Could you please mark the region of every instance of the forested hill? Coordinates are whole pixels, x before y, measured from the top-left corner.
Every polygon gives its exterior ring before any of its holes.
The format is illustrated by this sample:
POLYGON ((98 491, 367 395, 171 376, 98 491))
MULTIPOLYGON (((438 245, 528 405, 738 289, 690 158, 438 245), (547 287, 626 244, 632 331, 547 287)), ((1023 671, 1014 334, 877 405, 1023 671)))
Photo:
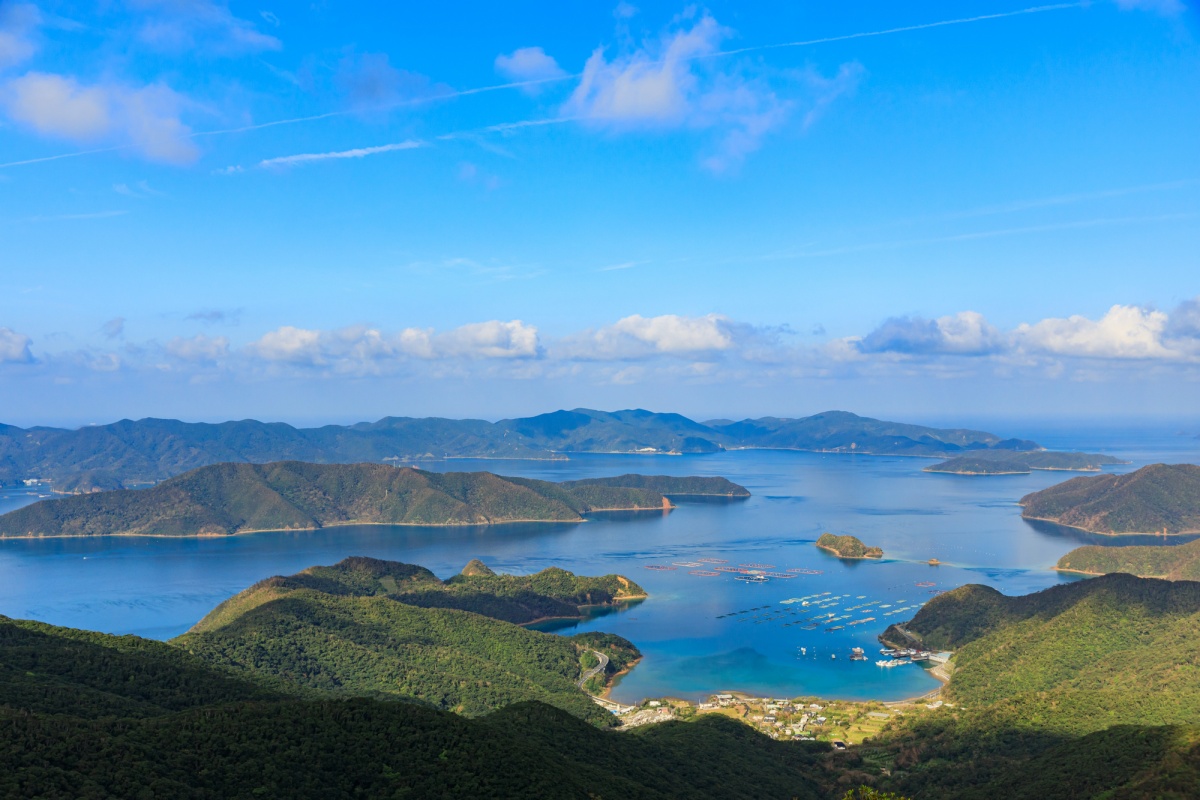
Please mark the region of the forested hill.
POLYGON ((1131 575, 1117 574, 1069 583, 1024 596, 1009 597, 982 585, 968 585, 931 599, 903 629, 934 649, 956 649, 954 674, 947 695, 967 704, 1012 702, 1037 693, 1053 693, 1036 701, 1059 706, 1057 715, 1041 722, 1049 729, 1082 732, 1121 723, 1164 724, 1179 723, 1200 724, 1200 652, 1195 643, 1195 631, 1200 629, 1200 583, 1137 578, 1131 575))
POLYGON ((1200 466, 1185 464, 1174 465, 1153 464, 1124 475, 1106 475, 1076 478, 1025 496, 1020 501, 1025 517, 1045 520, 1101 534, 1163 533, 1172 534, 1200 532, 1200 466))
POLYGON ((375 799, 515 797, 737 798, 788 797, 817 800, 817 751, 769 739, 737 721, 716 716, 685 725, 652 726, 639 736, 605 732, 552 706, 525 701, 475 720, 423 705, 303 689, 293 684, 263 685, 264 676, 223 670, 173 645, 126 636, 115 636, 0 618, 0 797, 74 798, 165 797, 204 800, 263 797, 314 800, 335 797, 375 799))
MULTIPOLYGON (((131 534, 169 536, 224 535, 263 530, 307 529, 358 523, 444 525, 475 525, 522 521, 579 522, 592 511, 661 509, 671 506, 661 493, 649 489, 577 482, 572 488, 550 482, 497 476, 491 473, 437 473, 380 464, 322 465, 298 462, 264 464, 222 464, 199 468, 145 490, 116 490, 45 500, 0 516, 0 537, 83 536, 131 534)), ((732 494, 745 493, 743 488, 719 478, 676 478, 653 476, 652 484, 683 496, 698 488, 732 494)))
POLYGON ((912 797, 981 800, 993 798, 1193 797, 1200 782, 1200 655, 1194 639, 1200 626, 1200 583, 1143 579, 1128 575, 1111 575, 1059 585, 1027 596, 1007 597, 988 587, 970 584, 934 598, 908 623, 890 628, 884 636, 888 641, 919 640, 932 649, 954 649, 951 678, 941 697, 955 708, 912 717, 872 743, 895 757, 895 767, 888 787, 912 797))
POLYGON ((798 419, 768 417, 741 421, 717 420, 700 423, 677 414, 657 413, 638 409, 612 412, 578 409, 497 421, 388 417, 375 422, 307 428, 248 420, 211 424, 159 419, 128 420, 74 430, 40 427, 25 429, 0 424, 0 485, 27 479, 49 479, 61 490, 109 489, 159 481, 202 466, 224 462, 265 463, 289 459, 321 463, 402 462, 425 458, 476 457, 503 458, 553 458, 572 453, 712 453, 728 448, 757 447, 836 452, 950 457, 967 452, 1039 450, 1037 443, 966 429, 942 429, 877 420, 837 410, 798 419))
MULTIPOLYGON (((366 558, 350 558, 330 567, 313 567, 296 575, 266 579, 223 603, 173 644, 223 669, 327 692, 416 700, 460 713, 478 715, 524 700, 540 700, 601 725, 613 725, 613 716, 593 703, 575 684, 597 649, 610 657, 609 675, 628 666, 641 655, 630 642, 614 635, 593 632, 566 637, 528 630, 516 624, 544 616, 579 616, 581 604, 613 604, 622 599, 645 596, 640 586, 620 576, 582 577, 556 568, 528 576, 495 575, 477 567, 444 583, 423 567, 366 558)), ((598 689, 602 689, 608 675, 600 675, 598 689)))
POLYGON ((1117 547, 1085 546, 1074 549, 1060 558, 1056 565, 1057 569, 1096 575, 1112 573, 1126 573, 1144 577, 1153 577, 1174 580, 1200 581, 1200 539, 1181 545, 1158 545, 1117 547))
POLYGON ((314 566, 292 576, 278 576, 267 579, 223 602, 188 632, 201 633, 218 629, 255 606, 293 590, 309 589, 341 597, 366 597, 385 596, 411 605, 465 610, 513 623, 521 624, 548 617, 571 617, 583 614, 581 606, 612 605, 647 596, 643 587, 623 576, 611 575, 596 577, 579 576, 559 568, 550 568, 525 576, 497 574, 481 562, 472 559, 460 574, 444 582, 422 566, 362 557, 351 557, 331 566, 314 566))

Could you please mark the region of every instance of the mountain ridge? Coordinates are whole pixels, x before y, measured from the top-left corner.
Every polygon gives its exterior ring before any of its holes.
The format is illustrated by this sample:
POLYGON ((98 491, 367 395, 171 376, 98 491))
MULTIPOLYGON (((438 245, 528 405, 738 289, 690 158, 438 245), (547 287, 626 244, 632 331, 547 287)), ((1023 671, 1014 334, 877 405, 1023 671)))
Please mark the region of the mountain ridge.
POLYGON ((962 454, 995 451, 1026 452, 1042 450, 1036 442, 962 428, 938 428, 879 420, 843 411, 830 411, 799 418, 770 417, 701 423, 678 414, 629 409, 610 412, 576 407, 528 417, 496 420, 398 417, 390 416, 371 422, 304 428, 252 419, 203 424, 151 417, 71 430, 41 426, 25 429, 0 424, 0 485, 42 478, 77 492, 153 483, 199 467, 226 462, 260 463, 293 460, 317 463, 404 462, 435 458, 554 459, 577 453, 701 454, 750 448, 949 458, 962 454))
POLYGON ((607 484, 605 479, 575 481, 570 485, 483 473, 439 473, 382 464, 316 464, 292 461, 263 464, 229 463, 203 466, 146 489, 97 492, 40 501, 0 516, 0 537, 100 536, 107 535, 200 536, 318 528, 354 524, 429 525, 485 525, 515 522, 581 522, 588 512, 618 510, 661 510, 673 507, 662 493, 646 487, 655 486, 683 497, 693 492, 731 496, 749 495, 744 488, 717 477, 624 476, 643 485, 628 487, 607 484))

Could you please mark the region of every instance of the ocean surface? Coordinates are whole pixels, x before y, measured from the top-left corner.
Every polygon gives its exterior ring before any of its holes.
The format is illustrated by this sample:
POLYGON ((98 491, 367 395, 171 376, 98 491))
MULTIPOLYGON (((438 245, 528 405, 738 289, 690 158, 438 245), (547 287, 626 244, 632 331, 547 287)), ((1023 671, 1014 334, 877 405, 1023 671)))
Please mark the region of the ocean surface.
MULTIPOLYGON (((359 555, 418 563, 447 578, 475 557, 501 572, 526 573, 554 565, 583 574, 622 573, 646 587, 650 599, 589 619, 541 626, 561 634, 600 629, 630 638, 645 654, 644 660, 618 683, 611 696, 624 703, 657 696, 699 697, 716 691, 736 690, 765 695, 888 700, 917 696, 938 686, 919 665, 880 669, 877 636, 891 623, 907 620, 936 592, 979 582, 1016 595, 1075 579, 1049 569, 1063 553, 1081 544, 1141 544, 1135 537, 1105 537, 1021 519, 1018 498, 1076 475, 1045 471, 1021 476, 970 477, 922 473, 930 460, 778 451, 738 451, 698 456, 579 455, 566 461, 457 460, 419 463, 423 469, 476 470, 554 480, 629 473, 724 476, 751 489, 748 500, 683 501, 671 512, 604 515, 580 524, 521 524, 471 528, 355 526, 300 532, 272 532, 216 539, 101 538, 0 541, 0 614, 95 630, 165 639, 183 633, 220 601, 264 578, 359 555), (823 531, 851 534, 886 551, 881 561, 842 561, 813 546, 823 531), (761 586, 737 581, 731 573, 693 574, 742 565, 794 578, 773 578, 761 586), (850 662, 850 647, 865 648, 869 661, 850 662)), ((1148 428, 1117 430, 1017 430, 1051 447, 1110 453, 1132 461, 1111 471, 1124 472, 1157 461, 1200 463, 1200 441, 1193 432, 1148 428)), ((40 499, 37 490, 0 491, 0 513, 40 499)))

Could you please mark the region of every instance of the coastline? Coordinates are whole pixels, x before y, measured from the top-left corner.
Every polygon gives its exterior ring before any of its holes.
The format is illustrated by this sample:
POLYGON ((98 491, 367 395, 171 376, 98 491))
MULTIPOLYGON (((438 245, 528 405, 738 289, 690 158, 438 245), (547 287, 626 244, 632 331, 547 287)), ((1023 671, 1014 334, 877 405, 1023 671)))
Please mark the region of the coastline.
POLYGON ((1161 531, 1133 531, 1113 532, 1099 531, 1065 523, 1055 519, 1032 516, 1022 513, 1022 519, 1047 522, 1076 530, 1098 535, 1114 537, 1129 536, 1143 536, 1168 537, 1200 534, 1200 529, 1188 530, 1167 533, 1165 534, 1161 531))
MULTIPOLYGON (((74 534, 22 535, 0 535, 0 542, 9 540, 16 541, 50 539, 94 539, 114 537, 130 537, 172 539, 223 538, 273 532, 313 531, 331 528, 354 526, 442 527, 449 528, 476 527, 488 527, 513 524, 581 524, 590 521, 584 517, 579 519, 550 520, 544 519, 522 519, 480 522, 422 523, 406 522, 375 522, 351 521, 333 522, 319 526, 241 530, 230 533, 200 533, 179 535, 136 533, 74 534)), ((631 508, 592 509, 598 512, 661 512, 665 510, 674 510, 675 505, 631 508)))
POLYGON ((881 560, 885 557, 883 553, 877 556, 872 555, 854 556, 843 555, 833 548, 820 544, 816 544, 815 546, 832 554, 839 558, 847 560, 881 560))
MULTIPOLYGON (((615 599, 613 603, 584 604, 579 606, 580 609, 595 608, 616 608, 627 602, 638 601, 648 599, 649 595, 644 593, 639 595, 623 596, 615 599)), ((533 625, 556 620, 584 620, 588 618, 586 614, 574 615, 546 616, 519 623, 513 623, 521 627, 533 625)))

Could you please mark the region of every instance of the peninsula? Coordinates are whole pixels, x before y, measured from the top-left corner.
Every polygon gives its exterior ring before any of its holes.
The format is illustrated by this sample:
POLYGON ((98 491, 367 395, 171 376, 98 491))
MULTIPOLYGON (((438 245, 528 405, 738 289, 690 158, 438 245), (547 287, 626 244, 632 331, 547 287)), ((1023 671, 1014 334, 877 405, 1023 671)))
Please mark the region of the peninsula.
POLYGON ((659 489, 614 485, 623 479, 574 480, 569 486, 544 481, 504 477, 489 473, 438 473, 379 464, 324 465, 299 462, 280 462, 261 465, 237 463, 202 467, 143 490, 116 490, 44 500, 0 516, 0 537, 101 536, 105 535, 220 536, 269 530, 293 530, 357 524, 426 525, 486 525, 515 522, 581 522, 590 512, 618 510, 664 510, 673 506, 660 490, 679 497, 694 494, 740 496, 749 492, 721 477, 624 476, 626 480, 659 489))
POLYGON ((172 643, 213 664, 253 678, 288 681, 314 690, 419 701, 474 717, 515 702, 539 700, 605 727, 616 722, 577 688, 584 655, 603 652, 611 666, 607 678, 641 657, 631 642, 609 634, 592 633, 567 638, 531 631, 516 624, 552 616, 580 616, 584 605, 610 605, 646 596, 639 585, 621 576, 584 577, 553 567, 528 576, 499 575, 475 560, 462 573, 444 582, 421 566, 354 556, 331 566, 314 566, 294 575, 267 578, 226 601, 172 643))
POLYGON ((854 536, 846 535, 835 535, 831 533, 823 533, 816 542, 817 547, 826 550, 843 559, 859 559, 870 558, 877 559, 883 557, 883 552, 881 548, 875 546, 869 547, 854 536))
POLYGON ((1023 497, 1020 501, 1024 518, 1047 521, 1104 535, 1145 534, 1173 535, 1200 532, 1200 466, 1185 464, 1175 465, 1153 464, 1124 475, 1105 475, 1075 478, 1023 497))

